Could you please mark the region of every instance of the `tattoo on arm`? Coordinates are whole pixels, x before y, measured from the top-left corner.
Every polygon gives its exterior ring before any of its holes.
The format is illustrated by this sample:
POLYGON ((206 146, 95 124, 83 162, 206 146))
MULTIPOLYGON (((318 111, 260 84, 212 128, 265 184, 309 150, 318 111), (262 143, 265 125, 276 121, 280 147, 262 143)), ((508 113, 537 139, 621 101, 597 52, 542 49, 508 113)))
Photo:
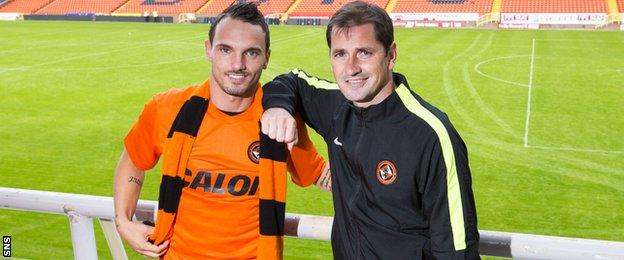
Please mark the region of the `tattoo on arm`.
POLYGON ((331 184, 331 175, 329 167, 321 174, 321 176, 317 182, 317 186, 322 189, 328 191, 332 191, 331 184))
POLYGON ((142 185, 142 181, 139 179, 133 176, 130 176, 128 182, 133 182, 140 186, 142 185))

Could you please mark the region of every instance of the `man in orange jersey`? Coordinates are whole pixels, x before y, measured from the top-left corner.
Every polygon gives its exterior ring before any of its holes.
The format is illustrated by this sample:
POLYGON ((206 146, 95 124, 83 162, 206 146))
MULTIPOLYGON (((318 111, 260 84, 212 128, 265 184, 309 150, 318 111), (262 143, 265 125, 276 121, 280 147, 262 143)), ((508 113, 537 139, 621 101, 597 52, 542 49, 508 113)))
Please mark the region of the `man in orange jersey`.
MULTIPOLYGON (((114 197, 117 229, 125 241, 136 251, 144 256, 171 259, 252 259, 256 257, 259 237, 259 202, 258 198, 259 170, 259 120, 262 113, 262 92, 259 81, 262 71, 267 65, 270 56, 268 27, 262 15, 253 4, 235 4, 218 16, 209 33, 209 39, 205 43, 206 54, 212 65, 211 78, 199 86, 171 90, 155 95, 145 106, 138 120, 125 139, 125 147, 118 164, 114 179, 114 197), (153 228, 132 221, 144 176, 144 171, 153 168, 161 156, 167 159, 167 141, 183 105, 197 94, 209 99, 207 108, 201 118, 186 165, 183 184, 171 236, 164 243, 155 245, 147 240, 153 228)), ((291 148, 288 164, 294 182, 302 187, 316 182, 321 188, 330 189, 328 166, 318 154, 302 127, 299 144, 291 148)))

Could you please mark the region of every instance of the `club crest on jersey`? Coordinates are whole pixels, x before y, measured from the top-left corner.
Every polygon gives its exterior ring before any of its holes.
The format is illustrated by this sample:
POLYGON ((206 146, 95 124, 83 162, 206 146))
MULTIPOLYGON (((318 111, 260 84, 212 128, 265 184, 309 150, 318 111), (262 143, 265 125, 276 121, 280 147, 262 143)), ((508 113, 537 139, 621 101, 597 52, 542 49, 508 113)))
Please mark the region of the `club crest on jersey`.
POLYGON ((248 148, 247 153, 250 160, 255 163, 258 164, 260 159, 260 142, 258 141, 254 141, 256 142, 251 143, 249 147, 248 148))
POLYGON ((378 163, 376 170, 376 175, 379 182, 384 185, 389 185, 395 182, 397 177, 397 169, 393 162, 389 160, 384 160, 378 163))

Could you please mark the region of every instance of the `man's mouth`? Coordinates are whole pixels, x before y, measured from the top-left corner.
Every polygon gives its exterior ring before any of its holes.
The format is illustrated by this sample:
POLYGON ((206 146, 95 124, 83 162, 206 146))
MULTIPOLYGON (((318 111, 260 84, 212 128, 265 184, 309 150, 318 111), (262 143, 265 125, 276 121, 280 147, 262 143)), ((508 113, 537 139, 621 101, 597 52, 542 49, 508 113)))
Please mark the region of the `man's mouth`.
POLYGON ((245 73, 227 73, 228 78, 233 82, 238 83, 244 81, 247 76, 247 74, 245 73))
POLYGON ((345 82, 349 84, 355 84, 353 85, 361 84, 367 80, 369 78, 363 77, 358 77, 356 78, 349 78, 345 79, 345 82))

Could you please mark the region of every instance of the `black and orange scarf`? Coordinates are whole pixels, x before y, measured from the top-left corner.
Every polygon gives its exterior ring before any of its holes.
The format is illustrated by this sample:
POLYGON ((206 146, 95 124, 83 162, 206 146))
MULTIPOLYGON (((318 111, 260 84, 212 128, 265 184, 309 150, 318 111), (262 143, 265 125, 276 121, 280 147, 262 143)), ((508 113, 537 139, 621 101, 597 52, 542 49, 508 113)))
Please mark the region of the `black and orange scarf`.
MULTIPOLYGON (((207 88, 198 87, 184 104, 178 113, 169 131, 163 153, 162 177, 160 186, 157 219, 155 227, 149 238, 150 243, 158 245, 171 238, 183 187, 190 181, 185 174, 186 168, 191 151, 202 121, 208 107, 209 99, 209 92, 207 88)), ((260 152, 259 217, 259 226, 258 259, 282 259, 286 193, 287 151, 284 144, 271 139, 260 132, 260 152)))

